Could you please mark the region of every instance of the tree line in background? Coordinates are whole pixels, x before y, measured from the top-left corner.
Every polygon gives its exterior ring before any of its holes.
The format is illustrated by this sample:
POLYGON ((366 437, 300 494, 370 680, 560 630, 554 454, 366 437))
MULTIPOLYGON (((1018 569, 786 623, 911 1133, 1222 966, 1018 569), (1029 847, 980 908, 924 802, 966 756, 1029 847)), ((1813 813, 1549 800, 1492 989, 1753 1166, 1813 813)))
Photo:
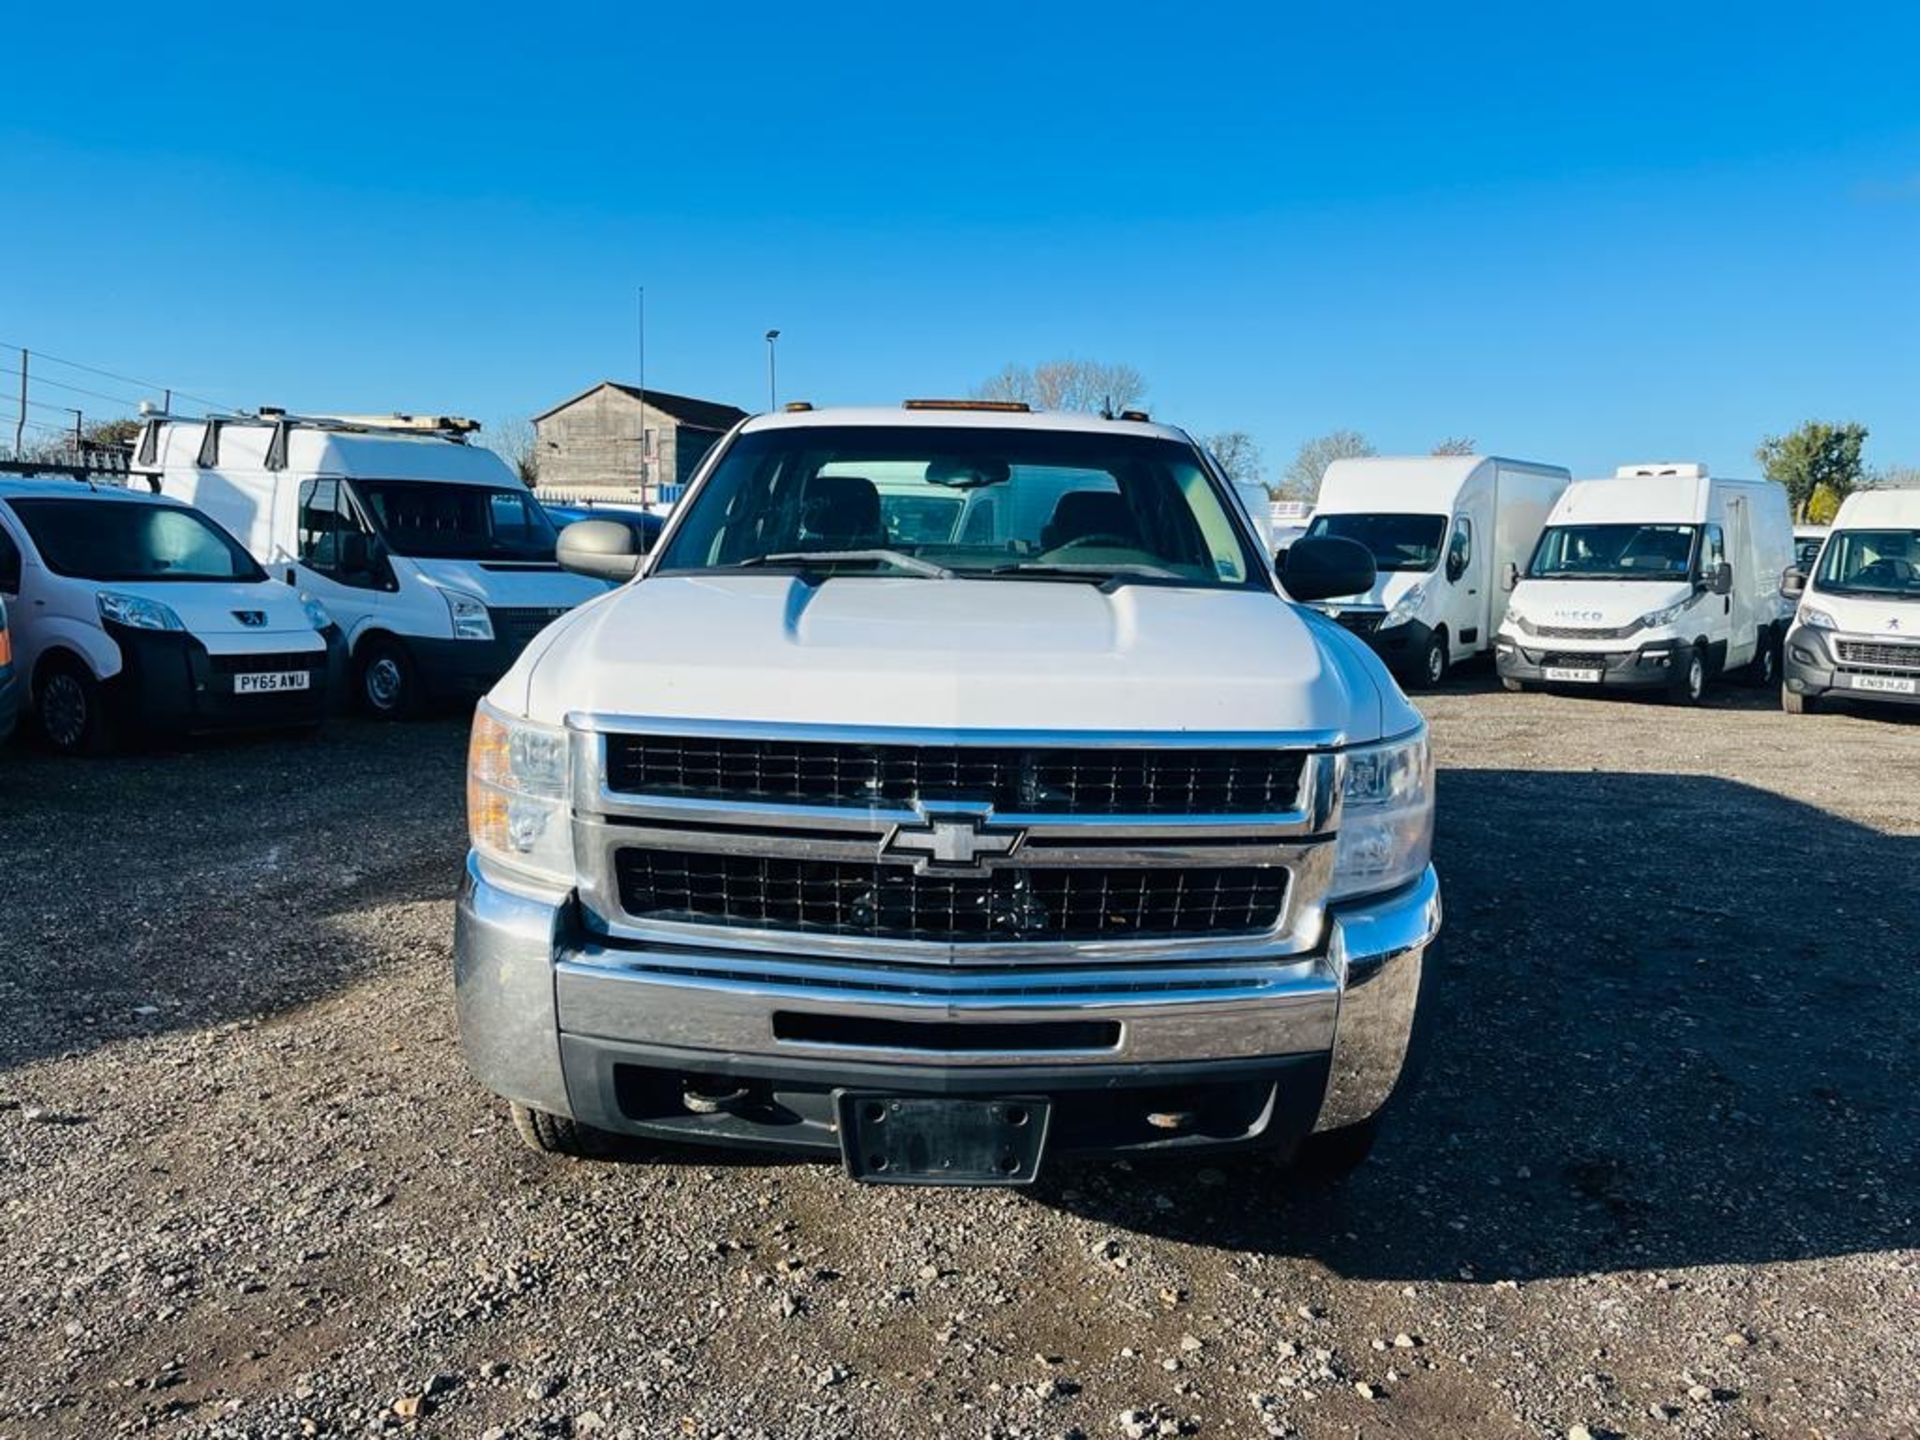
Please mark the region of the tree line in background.
MULTIPOLYGON (((1920 466, 1896 466, 1875 470, 1865 464, 1862 453, 1869 431, 1863 423, 1808 421, 1787 435, 1766 437, 1754 453, 1765 477, 1784 485, 1797 522, 1829 523, 1845 496, 1861 488, 1920 488, 1920 466)), ((1142 372, 1129 365, 1066 358, 1029 367, 1012 363, 973 391, 975 398, 1025 402, 1034 408, 1114 415, 1143 405, 1149 388, 1142 372)), ((1326 468, 1336 460, 1372 456, 1379 452, 1363 433, 1349 429, 1338 429, 1303 441, 1286 465, 1270 472, 1261 445, 1244 429, 1199 437, 1231 480, 1262 485, 1272 500, 1313 501, 1326 468)), ((1460 456, 1480 453, 1475 437, 1448 436, 1433 444, 1429 454, 1460 456)))

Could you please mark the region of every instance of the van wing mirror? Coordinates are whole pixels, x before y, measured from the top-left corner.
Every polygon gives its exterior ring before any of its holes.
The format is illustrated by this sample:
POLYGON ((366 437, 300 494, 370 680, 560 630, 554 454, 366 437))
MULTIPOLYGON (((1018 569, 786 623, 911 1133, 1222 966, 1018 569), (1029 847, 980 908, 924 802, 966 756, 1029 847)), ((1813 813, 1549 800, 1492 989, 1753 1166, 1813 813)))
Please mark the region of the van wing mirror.
POLYGON ((1507 561, 1503 568, 1501 579, 1501 584, 1504 591, 1511 592, 1516 589, 1520 578, 1519 567, 1515 561, 1507 561))
POLYGON ((560 531, 556 553, 559 564, 567 570, 597 578, 619 582, 631 579, 638 571, 642 558, 633 530, 622 522, 588 519, 569 524, 560 531))
POLYGON ((1363 593, 1371 589, 1378 574, 1373 554, 1363 545, 1347 538, 1323 536, 1300 538, 1284 552, 1279 577, 1289 596, 1296 601, 1308 602, 1363 593))
POLYGON ((1797 598, 1804 594, 1806 588, 1807 576, 1805 571, 1798 567, 1789 567, 1782 574, 1780 585, 1780 593, 1789 598, 1797 598))
POLYGON ((1729 596, 1733 587, 1733 569, 1730 563, 1722 561, 1708 578, 1708 587, 1715 596, 1729 596))

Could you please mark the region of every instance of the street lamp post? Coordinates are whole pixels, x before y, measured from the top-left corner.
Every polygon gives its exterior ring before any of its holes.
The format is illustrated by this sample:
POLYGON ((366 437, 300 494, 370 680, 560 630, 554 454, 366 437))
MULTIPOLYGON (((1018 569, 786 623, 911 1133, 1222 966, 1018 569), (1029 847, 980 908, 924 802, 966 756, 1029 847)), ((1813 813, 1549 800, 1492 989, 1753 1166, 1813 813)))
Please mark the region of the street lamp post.
POLYGON ((768 345, 768 389, 769 401, 768 408, 770 412, 777 408, 776 366, 776 343, 781 333, 779 329, 771 329, 766 332, 765 338, 768 345))

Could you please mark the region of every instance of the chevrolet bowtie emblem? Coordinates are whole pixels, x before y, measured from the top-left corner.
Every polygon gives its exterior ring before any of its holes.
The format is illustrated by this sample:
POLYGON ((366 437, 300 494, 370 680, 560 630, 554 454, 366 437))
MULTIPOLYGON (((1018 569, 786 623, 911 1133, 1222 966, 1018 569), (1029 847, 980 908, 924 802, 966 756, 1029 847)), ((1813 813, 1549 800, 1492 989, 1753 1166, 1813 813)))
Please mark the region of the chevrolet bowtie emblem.
POLYGON ((916 857, 916 868, 984 870, 990 858, 1012 854, 1024 837, 1023 831, 985 829, 981 820, 970 818, 930 818, 922 824, 897 826, 882 847, 882 856, 905 854, 916 857))

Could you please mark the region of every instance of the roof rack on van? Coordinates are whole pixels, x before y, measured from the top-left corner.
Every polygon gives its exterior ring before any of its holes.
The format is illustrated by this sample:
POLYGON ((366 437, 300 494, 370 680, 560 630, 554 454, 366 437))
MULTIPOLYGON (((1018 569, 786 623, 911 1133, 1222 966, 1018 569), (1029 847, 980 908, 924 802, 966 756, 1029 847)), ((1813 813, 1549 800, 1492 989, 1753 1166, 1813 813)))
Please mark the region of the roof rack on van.
POLYGON ((273 428, 263 467, 271 471, 287 467, 287 436, 294 428, 353 434, 398 434, 438 437, 460 445, 481 428, 479 422, 465 417, 445 415, 417 415, 398 412, 386 415, 309 415, 290 412, 283 407, 261 406, 258 410, 199 416, 174 416, 143 404, 141 411, 143 426, 136 464, 149 467, 158 461, 158 429, 165 422, 205 424, 195 462, 198 468, 215 468, 219 463, 220 431, 229 426, 269 426, 273 428))

